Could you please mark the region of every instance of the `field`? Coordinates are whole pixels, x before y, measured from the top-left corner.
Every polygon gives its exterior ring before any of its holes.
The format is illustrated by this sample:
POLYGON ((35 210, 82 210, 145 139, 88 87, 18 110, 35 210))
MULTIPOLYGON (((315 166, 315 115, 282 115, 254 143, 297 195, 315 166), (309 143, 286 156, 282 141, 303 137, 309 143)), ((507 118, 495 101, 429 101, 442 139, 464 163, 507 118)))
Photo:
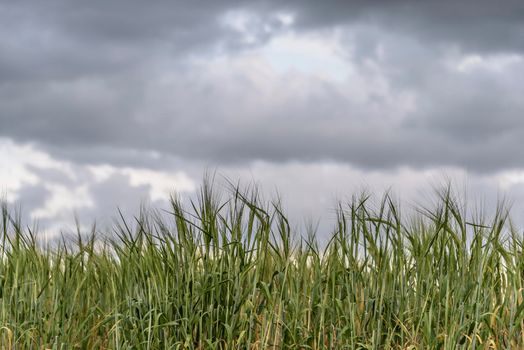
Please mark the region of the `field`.
POLYGON ((204 183, 196 201, 186 206, 174 196, 167 218, 152 210, 142 212, 133 220, 120 219, 112 232, 80 232, 74 241, 66 239, 52 247, 42 247, 35 232, 25 226, 7 205, 3 205, 0 247, 0 348, 5 349, 451 349, 524 349, 523 297, 524 257, 522 236, 513 227, 503 206, 484 217, 466 214, 460 199, 448 188, 437 193, 435 202, 406 217, 401 215, 399 205, 387 195, 379 198, 362 195, 340 205, 330 240, 320 244, 313 231, 294 232, 278 202, 263 202, 255 189, 235 189, 218 195, 209 183, 204 183))

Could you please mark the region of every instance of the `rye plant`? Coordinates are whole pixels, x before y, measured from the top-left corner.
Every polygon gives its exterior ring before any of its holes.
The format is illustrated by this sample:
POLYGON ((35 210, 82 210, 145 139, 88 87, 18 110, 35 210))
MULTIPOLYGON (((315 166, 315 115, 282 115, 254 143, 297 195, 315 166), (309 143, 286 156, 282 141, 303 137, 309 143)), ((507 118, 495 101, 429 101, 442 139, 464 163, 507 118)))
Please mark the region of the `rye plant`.
POLYGON ((339 204, 330 239, 320 243, 312 229, 302 233, 293 229, 279 202, 263 202, 255 189, 240 190, 238 186, 223 194, 218 194, 210 182, 205 182, 196 200, 186 205, 174 195, 167 214, 145 209, 131 221, 122 214, 111 232, 79 232, 74 242, 66 239, 52 246, 42 246, 37 232, 24 226, 18 215, 11 213, 7 205, 2 205, 0 249, 0 348, 6 349, 515 349, 524 347, 523 298, 524 260, 522 237, 511 224, 506 208, 499 206, 490 219, 470 216, 449 188, 439 192, 436 204, 403 217, 398 204, 387 193, 379 201, 363 195, 339 204))

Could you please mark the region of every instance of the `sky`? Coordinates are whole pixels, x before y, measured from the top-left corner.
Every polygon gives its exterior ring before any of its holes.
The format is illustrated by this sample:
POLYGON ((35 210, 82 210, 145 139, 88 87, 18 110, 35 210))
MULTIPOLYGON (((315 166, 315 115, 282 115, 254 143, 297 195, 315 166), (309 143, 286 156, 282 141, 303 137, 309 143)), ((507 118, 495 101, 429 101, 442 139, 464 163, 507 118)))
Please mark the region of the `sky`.
POLYGON ((135 0, 89 1, 52 0, 40 1, 0 1, 0 190, 7 203, 20 206, 27 220, 36 222, 49 233, 73 226, 75 214, 85 225, 93 221, 111 223, 120 209, 126 213, 136 213, 142 202, 157 208, 167 207, 169 196, 175 192, 187 199, 195 195, 206 172, 216 173, 219 188, 227 188, 225 179, 259 185, 268 198, 278 195, 297 225, 310 220, 319 223, 320 234, 326 234, 338 200, 344 201, 363 189, 379 193, 389 189, 408 206, 425 200, 435 186, 449 180, 469 197, 489 207, 503 197, 513 204, 513 217, 524 224, 524 160, 521 150, 524 145, 524 5, 523 1, 447 0, 426 2, 413 0, 365 1, 273 1, 204 0, 151 2, 135 0))

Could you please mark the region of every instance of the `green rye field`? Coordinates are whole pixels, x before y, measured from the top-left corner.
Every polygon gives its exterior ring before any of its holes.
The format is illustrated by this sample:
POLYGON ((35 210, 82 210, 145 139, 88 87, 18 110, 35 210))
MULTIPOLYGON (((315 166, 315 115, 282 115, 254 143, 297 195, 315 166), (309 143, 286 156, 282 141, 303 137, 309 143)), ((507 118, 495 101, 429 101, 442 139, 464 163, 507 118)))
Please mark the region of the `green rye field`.
POLYGON ((313 229, 297 232, 289 222, 279 202, 264 202, 253 188, 240 191, 237 187, 220 194, 206 181, 195 200, 186 206, 174 196, 168 214, 145 209, 132 220, 126 220, 122 214, 111 232, 80 232, 75 239, 64 239, 52 246, 42 246, 38 233, 30 229, 8 205, 3 205, 0 228, 0 349, 519 349, 524 348, 524 256, 522 235, 512 224, 503 205, 484 216, 467 214, 460 199, 448 188, 438 192, 431 206, 417 208, 408 216, 401 215, 400 206, 388 195, 379 198, 362 195, 340 204, 328 238, 319 243, 313 229))

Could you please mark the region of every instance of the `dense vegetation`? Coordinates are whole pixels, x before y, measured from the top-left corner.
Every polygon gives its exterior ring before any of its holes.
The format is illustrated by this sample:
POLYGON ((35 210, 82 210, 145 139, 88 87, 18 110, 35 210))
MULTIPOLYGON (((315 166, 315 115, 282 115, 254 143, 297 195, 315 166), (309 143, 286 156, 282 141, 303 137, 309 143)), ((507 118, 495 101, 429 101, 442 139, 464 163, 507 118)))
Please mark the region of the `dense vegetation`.
POLYGON ((489 222, 473 221, 450 190, 441 191, 435 204, 407 217, 401 217, 398 205, 387 195, 375 202, 365 195, 340 205, 331 240, 320 245, 312 232, 293 233, 280 204, 261 202, 255 191, 232 190, 223 200, 206 183, 194 203, 186 206, 173 197, 168 220, 153 211, 140 213, 132 222, 122 217, 112 233, 79 234, 74 244, 66 240, 54 247, 40 247, 37 234, 22 225, 4 204, 2 215, 0 249, 0 347, 4 349, 238 349, 297 349, 393 349, 524 348, 523 298, 524 258, 522 237, 511 226, 505 210, 500 206, 489 222))

